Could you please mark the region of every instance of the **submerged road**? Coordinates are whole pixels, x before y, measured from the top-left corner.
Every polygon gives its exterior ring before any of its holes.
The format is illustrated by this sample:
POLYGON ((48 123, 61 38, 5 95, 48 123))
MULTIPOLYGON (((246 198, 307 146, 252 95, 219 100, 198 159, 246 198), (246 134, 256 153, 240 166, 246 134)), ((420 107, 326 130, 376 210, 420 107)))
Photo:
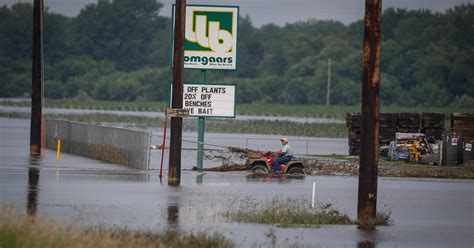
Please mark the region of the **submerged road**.
POLYGON ((386 227, 379 227, 373 232, 360 231, 355 225, 325 225, 318 228, 283 228, 275 226, 231 222, 222 217, 222 212, 238 204, 244 204, 252 198, 256 201, 273 199, 273 197, 310 199, 312 183, 316 181, 316 199, 320 204, 330 203, 337 209, 355 219, 357 198, 357 177, 306 176, 303 180, 283 177, 265 178, 250 178, 246 172, 214 173, 201 174, 183 170, 181 187, 168 187, 166 176, 161 184, 157 171, 143 172, 131 170, 125 167, 71 155, 63 154, 60 162, 55 161, 55 152, 47 150, 44 159, 36 160, 28 156, 29 128, 27 120, 0 119, 0 157, 0 205, 13 205, 21 211, 50 216, 61 221, 73 221, 83 225, 100 225, 108 227, 126 227, 132 229, 163 231, 171 228, 183 232, 218 232, 233 240, 238 247, 270 247, 274 244, 280 247, 296 246, 313 247, 357 247, 364 244, 370 247, 473 247, 473 180, 452 180, 393 178, 379 178, 378 210, 390 210, 394 225, 386 227))

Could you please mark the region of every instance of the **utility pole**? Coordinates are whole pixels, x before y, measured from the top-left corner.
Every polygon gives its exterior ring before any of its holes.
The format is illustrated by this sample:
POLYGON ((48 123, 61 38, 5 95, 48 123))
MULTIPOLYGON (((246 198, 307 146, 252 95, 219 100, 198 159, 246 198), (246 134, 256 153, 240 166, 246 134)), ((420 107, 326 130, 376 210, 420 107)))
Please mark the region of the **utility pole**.
MULTIPOLYGON (((197 167, 199 171, 202 171, 203 167, 204 146, 204 142, 205 124, 205 117, 201 116, 202 117, 198 117, 198 141, 197 160, 197 167)), ((202 82, 204 84, 206 84, 206 70, 201 70, 202 82)))
POLYGON ((379 93, 381 61, 381 23, 382 5, 381 0, 365 0, 365 7, 364 30, 363 57, 363 74, 362 97, 362 121, 361 144, 358 193, 358 209, 357 214, 359 222, 364 222, 376 216, 377 190, 378 156, 378 128, 379 106, 379 93))
POLYGON ((32 67, 32 82, 31 105, 31 114, 30 137, 30 155, 38 156, 41 155, 42 119, 43 83, 43 0, 34 0, 33 25, 33 44, 32 67))
POLYGON ((328 59, 328 71, 327 88, 326 105, 330 105, 330 96, 331 80, 331 59, 328 59))
MULTIPOLYGON (((173 72, 172 109, 182 109, 183 101, 184 62, 184 46, 185 32, 186 0, 176 0, 175 11, 174 37, 173 72)), ((169 162, 169 166, 168 185, 179 185, 181 177, 181 159, 182 137, 182 117, 171 117, 170 153, 169 162)))

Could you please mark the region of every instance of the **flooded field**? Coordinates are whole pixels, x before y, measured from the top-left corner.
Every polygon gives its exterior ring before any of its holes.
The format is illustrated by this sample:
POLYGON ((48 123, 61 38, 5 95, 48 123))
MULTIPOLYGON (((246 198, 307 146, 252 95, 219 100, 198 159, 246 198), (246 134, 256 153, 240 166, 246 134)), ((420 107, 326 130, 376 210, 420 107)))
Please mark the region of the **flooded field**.
MULTIPOLYGON (((357 193, 357 177, 345 177, 306 176, 302 179, 279 177, 251 177, 245 172, 231 172, 225 173, 211 172, 203 174, 186 170, 182 173, 181 187, 171 187, 167 185, 167 170, 161 183, 159 176, 159 150, 152 151, 152 171, 146 172, 136 171, 120 166, 62 153, 60 162, 55 160, 55 151, 48 150, 42 160, 32 159, 28 156, 29 134, 29 124, 28 120, 0 119, 1 150, 0 179, 0 205, 12 205, 21 210, 33 214, 50 216, 62 222, 75 222, 84 225, 94 225, 156 231, 172 229, 182 232, 217 232, 234 241, 237 247, 286 247, 290 246, 315 247, 473 247, 473 180, 454 180, 379 178, 378 209, 390 210, 394 225, 385 227, 378 227, 376 231, 368 232, 360 230, 354 225, 327 225, 311 228, 284 228, 272 225, 240 223, 232 222, 224 218, 221 213, 235 203, 252 199, 265 201, 277 197, 311 199, 312 184, 316 181, 316 198, 319 203, 331 203, 335 209, 348 214, 353 219, 356 215, 357 193)), ((206 142, 228 147, 237 143, 228 144, 221 134, 206 134, 206 142)), ((188 150, 183 152, 183 169, 190 169, 195 163, 195 151, 188 150)), ((254 144, 250 142, 249 147, 268 145, 268 149, 276 149, 279 143, 259 141, 254 144)), ((338 148, 338 140, 322 139, 317 144, 330 146, 332 141, 338 148)), ((195 140, 194 135, 186 132, 183 139, 195 140)), ((206 161, 205 168, 219 163, 206 161)), ((188 148, 195 148, 194 144, 190 143, 188 148)), ((155 143, 160 143, 158 135, 155 143)), ((274 137, 262 137, 270 140, 274 137)))
MULTIPOLYGON (((106 114, 117 115, 132 116, 153 117, 157 117, 164 118, 165 116, 164 112, 136 111, 110 110, 99 110, 81 109, 77 109, 45 108, 44 111, 47 114, 68 114, 73 115, 96 114, 106 114)), ((234 120, 256 120, 279 121, 288 121, 298 123, 344 123, 346 121, 334 118, 310 117, 301 117, 279 116, 263 116, 241 115, 237 115, 234 120)), ((12 112, 17 113, 30 113, 32 108, 25 107, 0 106, 0 112, 4 112, 8 113, 12 112)))

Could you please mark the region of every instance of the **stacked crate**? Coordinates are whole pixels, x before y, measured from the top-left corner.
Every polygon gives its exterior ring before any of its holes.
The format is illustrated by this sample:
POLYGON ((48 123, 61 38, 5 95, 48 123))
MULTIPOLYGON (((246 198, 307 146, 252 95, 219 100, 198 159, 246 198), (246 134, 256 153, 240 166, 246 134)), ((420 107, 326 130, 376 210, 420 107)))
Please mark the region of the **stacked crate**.
POLYGON ((421 116, 421 124, 422 132, 428 137, 433 137, 437 140, 442 140, 442 134, 444 130, 445 122, 445 114, 441 113, 422 113, 421 116))
MULTIPOLYGON (((455 146, 453 142, 449 143, 447 139, 457 139, 457 135, 462 133, 461 137, 464 143, 460 143, 459 147, 462 147, 468 155, 466 155, 470 160, 474 149, 472 146, 474 143, 474 113, 455 113, 451 115, 451 132, 447 132, 445 139, 443 136, 445 121, 445 114, 441 113, 422 113, 421 115, 417 113, 380 113, 379 118, 379 145, 388 145, 390 141, 395 140, 395 132, 408 133, 423 133, 428 137, 433 137, 437 140, 445 140, 445 149, 451 150, 447 153, 453 154, 451 146, 455 146)), ((360 155, 361 130, 362 118, 361 113, 346 113, 346 125, 348 129, 349 137, 348 143, 349 147, 349 155, 360 155)), ((453 156, 448 155, 450 158, 446 160, 446 164, 455 164, 455 160, 453 156), (454 159, 452 162, 451 157, 454 159)))
POLYGON ((360 153, 361 131, 361 122, 362 122, 360 113, 347 113, 346 116, 346 125, 348 129, 349 137, 348 141, 349 149, 349 155, 358 156, 360 153))
POLYGON ((397 131, 397 124, 398 126, 397 118, 397 114, 395 113, 380 113, 379 118, 379 145, 388 145, 391 141, 395 139, 395 135, 397 131))
POLYGON ((463 136, 464 141, 468 141, 469 142, 474 141, 474 113, 453 113, 451 116, 451 127, 452 131, 456 132, 460 132, 464 135, 463 136))
POLYGON ((462 162, 466 162, 474 160, 474 147, 473 149, 474 141, 474 113, 453 113, 451 116, 451 128, 453 132, 462 133, 463 139, 463 143, 461 149, 461 154, 460 154, 462 162))
POLYGON ((398 113, 397 118, 398 122, 398 126, 397 130, 398 132, 407 133, 419 133, 420 131, 420 114, 418 113, 398 113))

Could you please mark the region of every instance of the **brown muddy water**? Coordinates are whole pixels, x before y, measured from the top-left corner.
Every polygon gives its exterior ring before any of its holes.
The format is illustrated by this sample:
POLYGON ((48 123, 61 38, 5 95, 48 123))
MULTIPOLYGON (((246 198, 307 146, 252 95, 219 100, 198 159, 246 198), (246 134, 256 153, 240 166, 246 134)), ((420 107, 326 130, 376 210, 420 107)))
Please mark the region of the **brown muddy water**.
MULTIPOLYGON (((158 231, 172 229, 182 232, 217 232, 234 241, 237 247, 286 247, 290 246, 305 247, 473 247, 473 200, 474 180, 449 180, 394 178, 378 178, 378 209, 391 209, 394 225, 385 227, 377 227, 376 231, 368 232, 357 229, 355 225, 325 225, 318 228, 283 228, 273 225, 238 223, 225 220, 220 213, 233 204, 251 199, 264 201, 276 197, 311 198, 312 183, 316 181, 316 200, 321 203, 330 203, 338 210, 355 218, 357 199, 357 177, 345 177, 307 176, 302 179, 280 177, 260 178, 251 177, 245 172, 229 172, 225 173, 211 172, 204 174, 184 170, 180 187, 167 186, 166 170, 162 184, 159 179, 157 170, 146 172, 134 171, 125 167, 62 153, 61 161, 55 161, 55 152, 48 150, 43 159, 32 159, 28 156, 29 130, 28 120, 0 119, 0 157, 0 205, 12 205, 21 210, 32 214, 49 216, 64 222, 72 221, 84 225, 93 225, 158 231)), ((190 160, 184 160, 183 168, 191 168, 195 162, 190 160)))

